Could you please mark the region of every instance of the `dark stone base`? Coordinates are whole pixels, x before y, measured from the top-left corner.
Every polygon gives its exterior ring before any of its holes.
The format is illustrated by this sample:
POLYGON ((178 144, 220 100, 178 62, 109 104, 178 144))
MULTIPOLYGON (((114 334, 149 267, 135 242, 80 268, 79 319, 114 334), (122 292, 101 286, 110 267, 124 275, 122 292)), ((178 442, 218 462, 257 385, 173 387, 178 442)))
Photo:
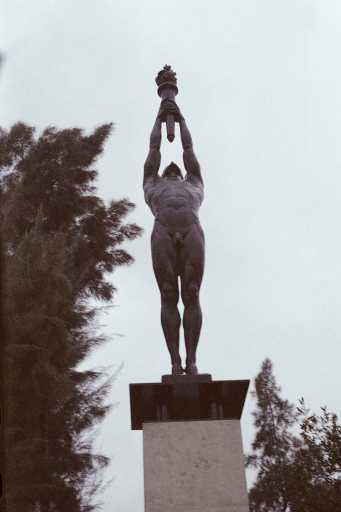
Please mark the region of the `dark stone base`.
POLYGON ((172 380, 160 383, 130 384, 131 420, 132 430, 143 429, 143 422, 210 420, 215 419, 240 419, 250 380, 228 381, 210 381, 210 375, 180 376, 163 376, 163 378, 172 378, 172 380), (204 377, 205 381, 198 380, 204 377))
POLYGON ((180 383, 185 384, 192 383, 207 382, 211 382, 213 377, 209 374, 205 374, 189 375, 185 374, 179 375, 175 375, 169 374, 171 375, 163 375, 162 378, 162 383, 167 384, 167 383, 172 384, 178 384, 180 383))

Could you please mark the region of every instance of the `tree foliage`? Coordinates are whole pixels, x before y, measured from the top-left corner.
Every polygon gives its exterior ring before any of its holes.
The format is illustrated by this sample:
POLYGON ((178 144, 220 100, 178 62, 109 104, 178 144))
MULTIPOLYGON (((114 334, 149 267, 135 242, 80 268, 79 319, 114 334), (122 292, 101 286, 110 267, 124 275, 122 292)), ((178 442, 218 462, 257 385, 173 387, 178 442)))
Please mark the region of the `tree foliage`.
POLYGON ((295 454, 294 468, 297 479, 293 486, 290 505, 292 512, 301 512, 305 511, 318 512, 332 512, 341 509, 341 425, 336 414, 328 411, 326 407, 322 407, 319 415, 310 413, 302 398, 298 410, 301 418, 300 429, 302 442, 295 454))
POLYGON ((282 398, 280 389, 276 382, 271 361, 266 358, 255 381, 255 390, 253 394, 256 399, 256 409, 253 414, 256 429, 255 438, 252 444, 252 454, 247 457, 247 466, 253 466, 257 471, 257 477, 249 492, 250 508, 251 512, 329 512, 341 509, 341 428, 336 414, 329 413, 326 408, 321 408, 321 415, 310 414, 302 398, 298 409, 282 398))
POLYGON ((126 199, 111 202, 107 207, 96 194, 95 181, 97 174, 94 166, 111 131, 111 125, 102 125, 87 136, 79 129, 58 130, 50 126, 38 137, 32 127, 20 123, 0 132, 0 215, 3 260, 2 289, 6 336, 5 354, 7 371, 5 376, 6 418, 7 504, 9 512, 91 511, 95 508, 92 499, 100 481, 100 471, 109 463, 107 458, 92 452, 92 427, 103 419, 108 410, 105 400, 111 381, 102 372, 78 370, 78 366, 103 340, 93 328, 97 310, 93 299, 106 302, 112 300, 115 289, 108 276, 116 267, 131 263, 134 259, 120 246, 124 241, 135 239, 142 230, 136 225, 123 222, 134 205, 126 199))
POLYGON ((277 384, 273 373, 272 362, 267 358, 263 363, 260 372, 255 380, 255 390, 253 394, 256 399, 256 409, 253 414, 256 431, 255 438, 252 444, 253 454, 248 457, 247 464, 255 467, 258 471, 257 480, 250 492, 250 498, 251 510, 259 512, 281 511, 285 512, 287 508, 287 479, 292 461, 292 454, 297 443, 296 439, 291 432, 291 428, 297 417, 294 406, 280 396, 281 389, 277 384))

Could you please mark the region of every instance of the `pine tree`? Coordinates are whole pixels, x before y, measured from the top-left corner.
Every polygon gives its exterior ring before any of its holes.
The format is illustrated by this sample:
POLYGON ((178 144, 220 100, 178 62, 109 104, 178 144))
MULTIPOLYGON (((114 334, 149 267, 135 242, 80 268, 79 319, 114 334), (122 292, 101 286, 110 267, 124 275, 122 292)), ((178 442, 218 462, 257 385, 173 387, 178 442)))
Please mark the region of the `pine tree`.
POLYGON ((252 444, 253 453, 247 459, 247 466, 254 466, 257 470, 257 479, 249 493, 250 507, 251 512, 289 512, 288 497, 288 488, 294 477, 292 467, 294 454, 300 443, 297 437, 293 435, 291 429, 297 419, 297 413, 293 405, 281 397, 281 391, 274 377, 271 359, 265 359, 262 365, 261 370, 255 380, 255 390, 252 395, 256 398, 256 409, 253 414, 256 431, 255 438, 252 444))
POLYGON ((132 263, 132 258, 120 245, 126 240, 134 240, 142 230, 136 225, 122 222, 134 205, 126 199, 111 202, 107 207, 97 195, 94 183, 97 173, 93 167, 111 130, 111 125, 103 125, 87 136, 79 129, 58 130, 49 127, 37 138, 33 128, 20 123, 0 133, 0 217, 4 268, 2 278, 4 316, 6 325, 6 366, 5 385, 7 489, 8 512, 49 512, 66 510, 70 512, 88 512, 96 509, 92 498, 100 482, 101 471, 108 464, 108 458, 92 453, 92 427, 104 418, 109 408, 104 402, 111 382, 103 373, 92 371, 79 371, 78 366, 91 351, 103 342, 103 338, 95 333, 93 327, 97 309, 93 299, 104 302, 112 301, 116 289, 107 277, 118 266, 132 263))

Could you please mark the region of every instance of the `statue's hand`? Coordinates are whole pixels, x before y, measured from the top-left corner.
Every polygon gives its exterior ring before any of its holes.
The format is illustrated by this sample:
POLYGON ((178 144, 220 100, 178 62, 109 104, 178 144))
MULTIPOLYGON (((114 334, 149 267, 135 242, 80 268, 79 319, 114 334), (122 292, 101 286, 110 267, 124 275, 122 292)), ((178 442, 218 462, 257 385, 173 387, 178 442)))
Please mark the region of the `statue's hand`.
POLYGON ((161 103, 159 111, 158 116, 161 120, 162 121, 166 121, 167 115, 171 114, 172 115, 173 115, 176 122, 178 122, 183 119, 183 117, 179 108, 177 104, 173 100, 169 99, 164 99, 161 103))

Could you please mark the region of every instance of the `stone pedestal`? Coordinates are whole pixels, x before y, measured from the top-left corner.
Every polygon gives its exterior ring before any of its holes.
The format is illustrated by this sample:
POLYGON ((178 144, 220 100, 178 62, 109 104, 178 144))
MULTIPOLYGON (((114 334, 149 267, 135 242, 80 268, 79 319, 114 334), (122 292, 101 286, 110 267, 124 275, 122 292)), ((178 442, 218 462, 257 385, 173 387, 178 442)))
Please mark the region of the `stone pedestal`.
POLYGON ((145 512, 249 512, 248 506, 240 425, 240 419, 249 381, 211 381, 209 376, 176 380, 172 383, 168 378, 164 384, 130 384, 132 423, 132 429, 143 429, 145 508, 145 512))

